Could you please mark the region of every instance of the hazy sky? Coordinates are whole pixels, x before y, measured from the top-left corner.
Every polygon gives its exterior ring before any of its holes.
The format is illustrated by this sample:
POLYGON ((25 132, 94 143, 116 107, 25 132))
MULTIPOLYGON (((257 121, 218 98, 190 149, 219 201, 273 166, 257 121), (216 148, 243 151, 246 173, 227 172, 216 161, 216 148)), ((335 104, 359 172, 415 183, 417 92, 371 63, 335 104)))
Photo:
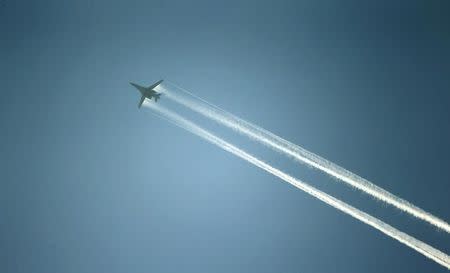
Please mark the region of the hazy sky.
MULTIPOLYGON (((443 267, 364 224, 330 207, 272 176, 198 138, 151 115, 149 109, 138 109, 139 94, 128 82, 148 85, 163 77, 226 109, 347 168, 443 219, 450 221, 450 21, 446 1, 340 1, 44 1, 1 0, 0 5, 0 74, 2 91, 0 113, 0 272, 426 272, 447 272, 443 267)), ((450 250, 449 235, 319 173, 289 160, 168 102, 162 97, 160 102, 197 121, 278 167, 424 241, 448 254, 450 250)))

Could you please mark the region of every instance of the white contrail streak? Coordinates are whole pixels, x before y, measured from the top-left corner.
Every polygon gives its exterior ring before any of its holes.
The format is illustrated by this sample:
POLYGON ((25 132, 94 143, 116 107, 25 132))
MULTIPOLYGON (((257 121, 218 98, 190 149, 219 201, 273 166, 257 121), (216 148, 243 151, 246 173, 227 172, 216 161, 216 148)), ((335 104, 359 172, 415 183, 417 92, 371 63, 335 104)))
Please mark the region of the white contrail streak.
POLYGON ((429 213, 401 198, 381 188, 367 180, 317 155, 282 138, 262 128, 233 115, 181 88, 171 83, 171 85, 197 99, 195 99, 184 96, 178 92, 174 92, 167 85, 157 87, 165 96, 182 105, 238 132, 292 158, 301 163, 303 163, 320 170, 362 191, 397 208, 450 233, 450 225, 445 221, 429 213))
POLYGON ((329 195, 289 175, 231 144, 210 132, 202 128, 194 123, 167 109, 154 103, 144 102, 144 106, 154 110, 159 115, 178 126, 214 144, 223 149, 276 176, 331 206, 367 224, 389 236, 410 247, 418 252, 440 264, 450 270, 450 257, 446 254, 419 240, 407 234, 400 231, 378 219, 349 205, 344 202, 329 195))

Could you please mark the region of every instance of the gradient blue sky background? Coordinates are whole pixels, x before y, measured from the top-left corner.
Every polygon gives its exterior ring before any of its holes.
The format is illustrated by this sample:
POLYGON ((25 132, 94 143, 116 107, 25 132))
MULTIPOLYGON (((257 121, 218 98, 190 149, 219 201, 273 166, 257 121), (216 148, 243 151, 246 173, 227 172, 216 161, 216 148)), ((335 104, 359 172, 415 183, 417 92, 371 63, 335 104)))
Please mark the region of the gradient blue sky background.
MULTIPOLYGON (((239 116, 243 117, 351 170, 445 220, 450 221, 450 122, 450 21, 448 1, 341 1, 57 1, 2 0, 0 4, 1 154, 0 272, 414 272, 447 272, 443 268, 407 247, 208 143, 137 108, 138 94, 127 82, 132 81, 149 84, 161 78, 170 80, 239 116)), ((185 111, 186 115, 202 122, 290 173, 374 215, 449 254, 450 236, 312 170, 295 164, 270 151, 185 111)))

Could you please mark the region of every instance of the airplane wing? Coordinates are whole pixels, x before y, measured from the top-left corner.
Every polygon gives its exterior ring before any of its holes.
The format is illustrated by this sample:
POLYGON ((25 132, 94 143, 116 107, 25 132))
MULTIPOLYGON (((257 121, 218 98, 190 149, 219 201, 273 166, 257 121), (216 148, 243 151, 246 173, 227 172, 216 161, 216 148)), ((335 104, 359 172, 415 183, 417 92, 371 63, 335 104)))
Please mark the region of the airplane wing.
POLYGON ((145 100, 145 96, 142 96, 140 101, 138 105, 138 107, 139 109, 145 100))
POLYGON ((157 86, 163 82, 163 80, 161 80, 157 82, 149 87, 147 88, 151 90, 152 90, 157 87, 157 86))

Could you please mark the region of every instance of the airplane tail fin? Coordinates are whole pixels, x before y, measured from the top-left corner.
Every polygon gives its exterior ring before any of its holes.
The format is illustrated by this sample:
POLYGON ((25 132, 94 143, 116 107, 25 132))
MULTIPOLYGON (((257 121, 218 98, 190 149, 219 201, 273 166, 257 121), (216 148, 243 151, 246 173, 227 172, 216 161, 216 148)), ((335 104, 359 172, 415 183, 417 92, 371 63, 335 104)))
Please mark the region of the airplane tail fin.
POLYGON ((140 108, 145 100, 145 96, 142 96, 140 101, 138 105, 138 108, 140 108))
POLYGON ((155 101, 155 102, 159 101, 157 100, 160 99, 161 93, 156 94, 154 95, 155 101))

